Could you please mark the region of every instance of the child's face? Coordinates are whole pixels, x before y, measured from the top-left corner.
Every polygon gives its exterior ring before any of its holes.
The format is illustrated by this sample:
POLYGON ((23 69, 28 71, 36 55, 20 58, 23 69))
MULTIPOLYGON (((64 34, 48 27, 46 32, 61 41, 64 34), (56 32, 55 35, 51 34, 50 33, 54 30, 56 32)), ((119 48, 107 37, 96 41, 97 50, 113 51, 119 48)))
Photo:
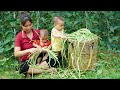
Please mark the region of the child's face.
POLYGON ((46 43, 48 39, 48 36, 41 36, 39 37, 41 42, 46 43))
POLYGON ((64 22, 60 20, 57 20, 59 21, 55 24, 55 28, 60 31, 63 29, 64 29, 64 22))

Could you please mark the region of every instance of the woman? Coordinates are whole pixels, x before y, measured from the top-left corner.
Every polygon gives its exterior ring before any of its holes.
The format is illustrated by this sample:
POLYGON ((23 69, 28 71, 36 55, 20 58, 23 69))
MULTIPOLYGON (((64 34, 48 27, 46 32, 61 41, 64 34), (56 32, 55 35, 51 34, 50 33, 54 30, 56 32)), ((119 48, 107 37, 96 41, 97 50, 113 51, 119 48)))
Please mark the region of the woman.
POLYGON ((34 68, 30 67, 29 62, 28 64, 29 56, 30 52, 31 54, 37 51, 38 51, 38 49, 33 47, 33 42, 31 41, 36 40, 40 39, 39 38, 40 30, 37 30, 33 29, 32 24, 32 20, 29 14, 25 13, 22 13, 19 18, 20 18, 21 24, 22 29, 21 32, 19 32, 16 36, 14 44, 14 53, 15 57, 18 57, 19 59, 19 64, 20 62, 19 68, 20 74, 22 73, 26 75, 29 74, 33 74, 31 73, 36 74, 41 74, 42 72, 42 71, 36 68, 34 68))

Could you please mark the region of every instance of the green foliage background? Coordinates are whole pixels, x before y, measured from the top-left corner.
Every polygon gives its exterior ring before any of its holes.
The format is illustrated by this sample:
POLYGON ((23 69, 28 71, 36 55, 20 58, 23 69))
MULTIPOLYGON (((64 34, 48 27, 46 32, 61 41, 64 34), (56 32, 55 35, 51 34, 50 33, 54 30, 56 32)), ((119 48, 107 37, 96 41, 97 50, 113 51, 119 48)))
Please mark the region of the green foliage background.
MULTIPOLYGON (((65 32, 67 33, 71 33, 76 31, 81 28, 87 28, 93 33, 97 35, 102 39, 99 40, 98 49, 101 50, 111 51, 118 52, 119 54, 120 50, 120 11, 28 11, 29 15, 30 14, 33 21, 33 24, 34 28, 39 29, 45 28, 49 30, 50 33, 53 27, 52 18, 57 15, 57 16, 61 16, 64 18, 65 24, 65 32)), ((0 11, 0 50, 0 65, 2 65, 8 60, 12 57, 15 63, 14 52, 14 41, 16 34, 20 31, 21 31, 19 18, 18 17, 20 13, 20 11, 0 11)))

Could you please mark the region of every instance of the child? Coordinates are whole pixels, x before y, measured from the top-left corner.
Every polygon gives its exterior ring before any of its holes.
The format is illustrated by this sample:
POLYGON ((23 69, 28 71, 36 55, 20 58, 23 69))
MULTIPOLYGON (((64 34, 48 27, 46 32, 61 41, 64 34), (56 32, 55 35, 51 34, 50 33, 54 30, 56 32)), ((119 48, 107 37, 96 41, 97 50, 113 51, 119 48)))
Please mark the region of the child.
MULTIPOLYGON (((48 30, 44 29, 43 28, 40 32, 39 39, 41 40, 37 40, 33 42, 33 46, 39 48, 45 48, 46 50, 46 48, 50 49, 51 47, 51 43, 48 39, 48 30)), ((48 65, 46 61, 47 58, 48 60, 48 55, 46 51, 42 51, 42 54, 41 52, 37 59, 37 65, 40 65, 41 62, 45 61, 44 64, 46 64, 48 68, 48 65)), ((44 65, 43 64, 43 66, 44 66, 44 65)))
MULTIPOLYGON (((62 39, 65 38, 66 38, 64 34, 64 23, 63 18, 59 16, 55 16, 53 19, 54 27, 51 32, 51 37, 52 51, 53 51, 57 54, 58 58, 58 59, 61 65, 61 58, 62 60, 61 55, 62 43, 62 39)), ((56 65, 57 67, 57 64, 56 65)))

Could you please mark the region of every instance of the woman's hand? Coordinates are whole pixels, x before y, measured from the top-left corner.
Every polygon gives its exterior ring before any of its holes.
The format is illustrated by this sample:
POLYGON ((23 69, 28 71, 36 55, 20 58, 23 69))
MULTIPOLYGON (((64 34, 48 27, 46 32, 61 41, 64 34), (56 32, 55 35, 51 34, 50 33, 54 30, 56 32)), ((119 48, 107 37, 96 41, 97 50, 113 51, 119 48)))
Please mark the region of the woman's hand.
POLYGON ((29 53, 32 53, 39 52, 39 49, 37 48, 31 48, 30 50, 29 48, 29 53))
POLYGON ((15 57, 20 57, 25 55, 26 54, 31 53, 31 54, 35 52, 39 52, 40 50, 37 48, 32 48, 21 51, 21 48, 19 47, 15 47, 14 49, 14 53, 15 57))

